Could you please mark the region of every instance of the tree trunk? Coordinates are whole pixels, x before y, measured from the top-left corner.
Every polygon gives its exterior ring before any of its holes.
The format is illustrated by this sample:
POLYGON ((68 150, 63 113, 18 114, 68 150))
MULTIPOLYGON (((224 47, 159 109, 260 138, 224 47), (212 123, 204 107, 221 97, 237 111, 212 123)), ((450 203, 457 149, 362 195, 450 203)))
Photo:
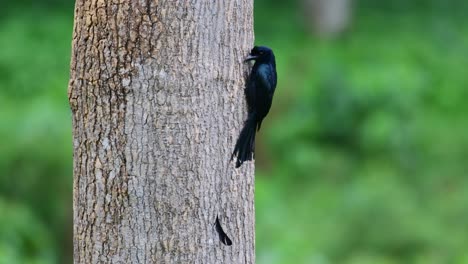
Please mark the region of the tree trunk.
POLYGON ((249 162, 236 171, 229 158, 246 115, 246 106, 243 90, 249 67, 242 61, 253 46, 253 0, 218 1, 150 0, 76 0, 69 98, 73 116, 74 162, 74 263, 254 263, 254 165, 249 162), (221 230, 214 225, 218 215, 221 227, 232 241, 232 246, 227 246, 221 230))
POLYGON ((308 26, 311 29, 317 34, 322 37, 335 37, 339 35, 349 28, 352 20, 352 0, 303 0, 305 5, 304 11, 305 10, 308 26))

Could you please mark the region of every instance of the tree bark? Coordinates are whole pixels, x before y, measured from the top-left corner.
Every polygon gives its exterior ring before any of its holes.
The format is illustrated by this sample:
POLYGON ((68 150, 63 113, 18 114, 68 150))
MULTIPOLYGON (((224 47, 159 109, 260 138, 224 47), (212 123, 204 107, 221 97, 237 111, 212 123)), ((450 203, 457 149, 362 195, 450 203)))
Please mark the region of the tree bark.
POLYGON ((249 162, 236 171, 229 158, 246 115, 246 106, 243 90, 249 67, 242 61, 253 46, 253 0, 218 1, 206 0, 191 1, 177 0, 76 0, 69 97, 73 118, 74 170, 74 263, 254 263, 254 165, 249 162), (232 247, 222 243, 215 222, 218 216, 223 229, 232 241, 232 247))

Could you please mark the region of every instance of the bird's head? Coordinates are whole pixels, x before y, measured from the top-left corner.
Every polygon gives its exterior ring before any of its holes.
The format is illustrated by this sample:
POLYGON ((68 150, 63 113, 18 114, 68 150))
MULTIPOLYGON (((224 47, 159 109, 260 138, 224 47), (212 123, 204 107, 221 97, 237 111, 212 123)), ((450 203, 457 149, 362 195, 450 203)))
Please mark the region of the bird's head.
POLYGON ((254 60, 257 62, 266 62, 272 59, 274 59, 273 51, 269 48, 264 46, 255 46, 251 51, 248 57, 247 57, 245 61, 247 62, 248 61, 254 60))

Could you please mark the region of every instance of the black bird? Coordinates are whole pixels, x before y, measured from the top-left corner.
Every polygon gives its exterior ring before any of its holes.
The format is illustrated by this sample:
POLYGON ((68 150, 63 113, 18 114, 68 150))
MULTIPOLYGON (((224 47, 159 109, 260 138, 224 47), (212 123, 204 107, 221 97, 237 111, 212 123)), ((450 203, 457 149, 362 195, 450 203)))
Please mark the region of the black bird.
POLYGON ((256 60, 249 76, 245 90, 245 95, 247 100, 248 110, 248 117, 236 143, 232 158, 237 155, 236 168, 240 167, 244 161, 252 160, 254 155, 256 130, 260 129, 262 121, 269 112, 277 82, 277 78, 275 58, 273 52, 270 48, 263 46, 255 46, 251 51, 246 61, 256 60))

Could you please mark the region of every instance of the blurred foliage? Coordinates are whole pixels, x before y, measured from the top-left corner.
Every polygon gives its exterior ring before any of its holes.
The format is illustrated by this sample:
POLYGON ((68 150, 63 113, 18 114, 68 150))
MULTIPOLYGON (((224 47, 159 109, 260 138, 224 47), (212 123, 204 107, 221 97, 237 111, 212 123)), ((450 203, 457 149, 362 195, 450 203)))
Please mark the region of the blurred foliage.
MULTIPOLYGON (((293 1, 257 0, 255 12, 256 43, 271 46, 277 54, 279 82, 272 110, 259 133, 256 187, 257 231, 257 263, 313 263, 378 264, 411 263, 417 264, 468 263, 468 179, 465 175, 468 167, 464 159, 468 156, 468 107, 464 101, 468 94, 468 75, 464 74, 468 49, 468 4, 464 1, 426 0, 358 1, 352 28, 341 38, 333 40, 317 39, 307 33, 298 2, 293 1)), ((40 0, 9 1, 0 11, 0 242, 0 263, 71 263, 72 152, 71 125, 66 92, 68 78, 74 1, 40 0)))
POLYGON ((468 111, 464 98, 467 94, 468 75, 464 74, 468 49, 468 24, 465 18, 468 7, 466 3, 454 1, 360 1, 355 11, 355 19, 351 30, 338 40, 320 40, 306 34, 299 11, 269 8, 267 13, 262 9, 261 2, 257 2, 256 15, 256 42, 269 44, 276 51, 279 71, 279 83, 272 111, 259 138, 264 139, 258 157, 268 156, 259 160, 256 195, 257 207, 257 250, 259 263, 468 263, 468 201, 466 172, 468 168, 464 160, 468 151, 468 121, 465 117, 468 111))
POLYGON ((66 94, 69 71, 70 48, 73 17, 72 9, 68 8, 57 11, 47 9, 38 2, 27 7, 24 1, 6 3, 7 7, 15 5, 0 17, 0 96, 0 263, 60 263, 71 263, 72 239, 71 233, 72 209, 72 151, 70 114, 66 94))
POLYGON ((2 212, 0 219, 0 263, 5 264, 36 264, 55 263, 56 258, 50 235, 44 226, 33 214, 30 209, 11 203, 0 200, 0 212, 2 212))

